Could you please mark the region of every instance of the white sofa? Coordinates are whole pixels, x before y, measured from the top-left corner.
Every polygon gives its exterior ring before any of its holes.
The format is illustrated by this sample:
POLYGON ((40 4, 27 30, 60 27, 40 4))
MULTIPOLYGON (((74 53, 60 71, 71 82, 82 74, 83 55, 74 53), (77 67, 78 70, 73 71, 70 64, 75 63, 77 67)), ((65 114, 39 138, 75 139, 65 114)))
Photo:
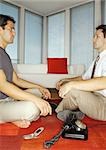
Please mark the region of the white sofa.
POLYGON ((31 81, 35 83, 40 84, 48 88, 54 88, 56 86, 56 82, 60 80, 61 79, 65 78, 69 78, 79 76, 83 74, 84 72, 84 65, 76 65, 68 66, 68 74, 48 74, 47 71, 47 64, 38 64, 34 65, 24 64, 13 64, 14 70, 17 72, 18 76, 26 80, 31 81))

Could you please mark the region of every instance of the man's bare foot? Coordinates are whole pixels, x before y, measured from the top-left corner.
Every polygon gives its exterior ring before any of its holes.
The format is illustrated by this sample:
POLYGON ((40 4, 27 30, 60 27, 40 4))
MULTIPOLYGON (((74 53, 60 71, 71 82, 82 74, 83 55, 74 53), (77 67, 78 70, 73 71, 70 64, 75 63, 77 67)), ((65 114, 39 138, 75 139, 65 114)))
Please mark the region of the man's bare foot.
POLYGON ((24 120, 20 121, 18 121, 12 122, 12 123, 21 128, 28 128, 30 125, 31 124, 30 121, 24 120))

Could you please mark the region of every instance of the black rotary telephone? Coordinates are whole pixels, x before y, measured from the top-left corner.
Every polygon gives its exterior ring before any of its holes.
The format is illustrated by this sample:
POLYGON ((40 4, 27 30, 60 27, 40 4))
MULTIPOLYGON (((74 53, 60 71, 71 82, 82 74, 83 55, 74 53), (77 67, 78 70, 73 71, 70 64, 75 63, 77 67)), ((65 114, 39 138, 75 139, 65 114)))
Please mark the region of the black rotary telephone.
POLYGON ((86 125, 79 120, 78 120, 76 115, 74 114, 70 114, 66 119, 66 120, 63 127, 59 133, 50 140, 49 141, 45 141, 44 144, 44 148, 49 148, 53 145, 54 145, 55 142, 59 140, 58 139, 60 138, 61 135, 63 138, 73 139, 86 140, 88 139, 88 130, 86 125))
POLYGON ((86 125, 79 120, 77 120, 77 118, 75 114, 70 114, 67 118, 65 124, 66 125, 68 125, 68 128, 62 132, 62 137, 65 138, 74 139, 87 140, 88 138, 88 130, 86 125))

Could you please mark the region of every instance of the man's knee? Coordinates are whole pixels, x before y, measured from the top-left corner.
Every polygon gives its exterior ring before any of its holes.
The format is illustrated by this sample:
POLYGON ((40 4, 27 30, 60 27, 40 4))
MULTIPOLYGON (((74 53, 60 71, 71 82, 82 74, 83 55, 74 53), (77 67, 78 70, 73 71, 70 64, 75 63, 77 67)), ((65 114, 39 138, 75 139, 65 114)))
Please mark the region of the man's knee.
POLYGON ((73 102, 74 105, 79 108, 81 106, 85 106, 85 101, 84 100, 86 97, 88 93, 89 92, 79 90, 77 89, 73 89, 69 91, 71 92, 68 93, 69 100, 70 98, 71 104, 73 102))
POLYGON ((69 96, 75 97, 75 98, 79 96, 79 93, 80 95, 82 92, 82 95, 84 91, 83 91, 76 89, 72 89, 67 93, 67 97, 71 97, 69 96))
POLYGON ((35 119, 40 115, 40 111, 38 107, 32 102, 31 101, 27 101, 25 104, 24 108, 25 108, 24 112, 25 111, 24 117, 26 117, 23 119, 30 120, 31 121, 35 119))
POLYGON ((80 94, 78 93, 82 93, 86 92, 78 89, 72 89, 71 92, 73 93, 80 94))

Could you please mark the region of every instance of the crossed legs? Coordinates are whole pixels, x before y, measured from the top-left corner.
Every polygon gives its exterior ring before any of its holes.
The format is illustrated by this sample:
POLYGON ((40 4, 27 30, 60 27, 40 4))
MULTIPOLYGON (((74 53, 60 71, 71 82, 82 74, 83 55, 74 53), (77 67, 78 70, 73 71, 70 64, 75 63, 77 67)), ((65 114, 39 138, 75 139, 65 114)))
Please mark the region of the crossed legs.
POLYGON ((83 91, 72 89, 74 90, 70 90, 70 92, 65 96, 67 97, 63 99, 60 103, 56 109, 56 112, 62 111, 66 109, 74 110, 78 108, 79 108, 81 112, 82 112, 88 116, 94 119, 106 121, 106 98, 99 94, 94 93, 90 92, 83 91))
POLYGON ((10 98, 8 98, 4 100, 0 100, 0 123, 11 122, 17 126, 22 128, 26 128, 29 127, 30 123, 33 121, 37 120, 39 118, 40 114, 40 110, 38 108, 33 102, 29 101, 23 101, 13 100, 10 98))

